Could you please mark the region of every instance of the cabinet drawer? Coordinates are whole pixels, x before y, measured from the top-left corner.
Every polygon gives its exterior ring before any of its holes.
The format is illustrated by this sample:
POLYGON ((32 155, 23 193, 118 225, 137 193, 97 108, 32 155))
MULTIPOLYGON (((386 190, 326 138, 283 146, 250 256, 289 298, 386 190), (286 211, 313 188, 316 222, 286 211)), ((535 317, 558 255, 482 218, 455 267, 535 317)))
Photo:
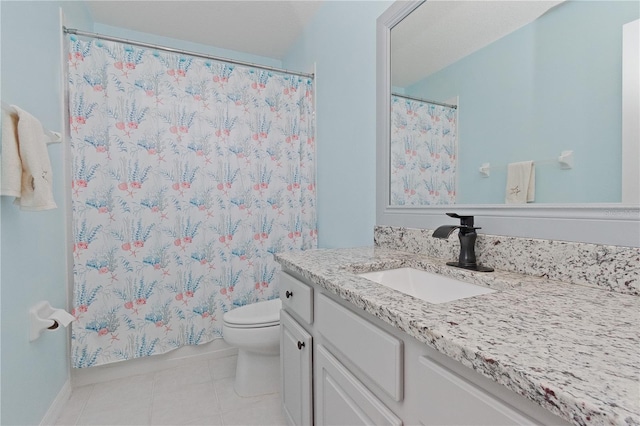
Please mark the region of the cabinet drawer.
POLYGON ((280 292, 280 297, 284 306, 287 311, 295 313, 302 320, 309 324, 313 322, 313 288, 293 277, 285 272, 281 272, 279 276, 280 280, 279 284, 280 292))
POLYGON ((418 360, 419 389, 417 391, 424 402, 417 407, 421 424, 428 425, 485 425, 489 426, 508 425, 531 425, 538 424, 497 398, 476 386, 427 357, 421 356, 418 360))
POLYGON ((331 300, 327 296, 320 294, 318 298, 316 317, 316 324, 318 331, 352 363, 356 366, 383 390, 396 401, 401 401, 403 397, 403 342, 331 300))
POLYGON ((316 424, 320 426, 329 425, 389 425, 398 426, 402 425, 402 421, 381 402, 326 349, 322 345, 317 345, 315 355, 316 417, 316 424))

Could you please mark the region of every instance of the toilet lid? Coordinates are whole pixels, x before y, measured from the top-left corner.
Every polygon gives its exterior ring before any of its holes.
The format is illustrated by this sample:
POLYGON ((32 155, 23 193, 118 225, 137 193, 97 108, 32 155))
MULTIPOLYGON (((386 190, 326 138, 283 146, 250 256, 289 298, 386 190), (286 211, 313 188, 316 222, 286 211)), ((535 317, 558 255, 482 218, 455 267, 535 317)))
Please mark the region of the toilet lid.
POLYGON ((223 321, 227 324, 233 325, 237 327, 244 326, 257 326, 262 327, 274 325, 278 325, 280 318, 280 312, 282 304, 280 299, 274 299, 272 300, 259 302, 246 305, 229 311, 223 315, 223 321))

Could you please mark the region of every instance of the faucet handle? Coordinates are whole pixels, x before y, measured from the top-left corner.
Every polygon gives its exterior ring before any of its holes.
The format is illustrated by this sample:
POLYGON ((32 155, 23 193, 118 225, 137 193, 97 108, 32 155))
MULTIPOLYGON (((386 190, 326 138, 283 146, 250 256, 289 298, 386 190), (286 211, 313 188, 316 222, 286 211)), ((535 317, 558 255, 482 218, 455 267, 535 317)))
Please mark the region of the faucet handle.
POLYGON ((460 222, 461 226, 466 227, 473 227, 474 225, 474 216, 462 216, 455 213, 446 213, 446 215, 453 218, 460 219, 460 222))

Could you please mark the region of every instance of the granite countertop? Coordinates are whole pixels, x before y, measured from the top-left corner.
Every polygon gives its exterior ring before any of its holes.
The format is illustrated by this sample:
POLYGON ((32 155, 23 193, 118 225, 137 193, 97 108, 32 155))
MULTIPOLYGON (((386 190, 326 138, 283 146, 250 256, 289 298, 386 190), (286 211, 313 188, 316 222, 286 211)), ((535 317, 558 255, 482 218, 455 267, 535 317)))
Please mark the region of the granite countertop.
POLYGON ((546 408, 576 425, 597 424, 640 425, 640 297, 508 272, 479 273, 446 266, 443 260, 382 248, 367 247, 350 249, 324 249, 276 254, 276 259, 283 267, 298 273, 312 282, 426 344, 546 408), (430 271, 499 290, 493 293, 441 304, 432 304, 395 291, 356 275, 361 272, 395 268, 405 266, 430 271))

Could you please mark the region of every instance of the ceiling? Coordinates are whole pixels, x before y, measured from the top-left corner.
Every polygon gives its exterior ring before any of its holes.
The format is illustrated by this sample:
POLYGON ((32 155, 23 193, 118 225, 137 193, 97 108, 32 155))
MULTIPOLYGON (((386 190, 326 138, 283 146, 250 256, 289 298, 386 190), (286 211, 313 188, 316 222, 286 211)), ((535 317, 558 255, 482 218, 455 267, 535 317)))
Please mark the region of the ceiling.
POLYGON ((392 85, 398 87, 406 87, 445 67, 533 21, 563 1, 532 0, 510 1, 474 0, 470 1, 460 0, 449 0, 445 1, 429 0, 420 6, 391 30, 392 85))
POLYGON ((220 1, 216 0, 196 1, 90 1, 86 2, 93 19, 97 23, 228 49, 281 60, 301 35, 305 26, 311 19, 322 3, 322 0, 306 1, 220 1))

